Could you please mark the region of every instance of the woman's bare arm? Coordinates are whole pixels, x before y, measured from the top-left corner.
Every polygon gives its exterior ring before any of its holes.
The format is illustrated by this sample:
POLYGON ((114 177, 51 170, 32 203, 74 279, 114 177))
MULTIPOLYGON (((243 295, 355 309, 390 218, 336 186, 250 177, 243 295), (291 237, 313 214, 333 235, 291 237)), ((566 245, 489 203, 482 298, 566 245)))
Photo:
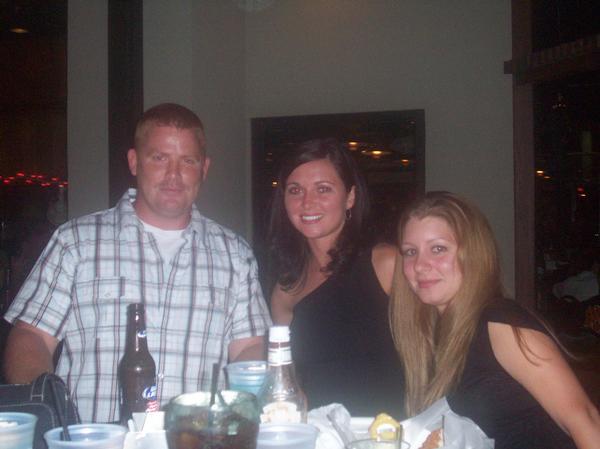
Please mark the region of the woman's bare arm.
POLYGON ((555 343, 549 336, 531 329, 520 329, 526 346, 525 355, 519 346, 511 325, 497 323, 489 323, 488 328, 492 349, 497 360, 508 373, 527 389, 562 429, 570 435, 579 449, 588 449, 597 448, 600 440, 600 415, 585 392, 555 343))
POLYGON ((279 283, 275 287, 271 296, 271 313, 274 324, 279 325, 290 325, 293 318, 293 297, 281 288, 279 283))

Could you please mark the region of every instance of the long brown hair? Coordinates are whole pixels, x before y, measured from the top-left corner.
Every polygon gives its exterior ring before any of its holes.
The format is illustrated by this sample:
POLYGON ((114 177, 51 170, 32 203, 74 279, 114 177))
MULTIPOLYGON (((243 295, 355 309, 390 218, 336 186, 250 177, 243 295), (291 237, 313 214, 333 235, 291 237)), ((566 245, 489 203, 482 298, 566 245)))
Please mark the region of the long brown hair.
POLYGON ((328 160, 332 164, 343 183, 347 194, 354 187, 355 201, 342 230, 334 246, 329 252, 331 260, 324 270, 328 275, 340 272, 347 268, 358 250, 362 227, 369 211, 369 197, 363 178, 349 151, 343 148, 337 140, 331 138, 309 140, 289 148, 287 157, 281 163, 270 211, 269 234, 269 275, 271 287, 278 282, 286 292, 302 286, 306 279, 306 270, 310 257, 310 251, 306 238, 292 225, 285 208, 285 192, 288 178, 296 168, 306 163, 318 160, 328 160))
POLYGON ((456 386, 462 376, 469 347, 475 332, 482 310, 493 299, 503 296, 499 259, 495 239, 488 221, 478 208, 459 196, 448 192, 429 192, 424 197, 408 206, 399 222, 399 243, 403 241, 403 233, 406 223, 413 218, 437 217, 445 221, 453 232, 458 245, 457 256, 463 280, 458 292, 442 314, 438 314, 434 306, 423 304, 413 291, 404 275, 402 259, 396 264, 390 309, 390 318, 395 345, 404 363, 406 386, 405 404, 407 414, 411 416, 421 411, 446 394, 456 386))

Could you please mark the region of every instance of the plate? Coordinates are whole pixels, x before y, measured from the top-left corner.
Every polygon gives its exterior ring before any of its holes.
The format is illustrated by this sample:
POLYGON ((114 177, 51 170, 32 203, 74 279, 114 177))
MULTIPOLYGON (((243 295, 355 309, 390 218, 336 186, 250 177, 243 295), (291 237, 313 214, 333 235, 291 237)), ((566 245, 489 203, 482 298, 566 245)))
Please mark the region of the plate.
POLYGON ((369 436, 368 429, 374 419, 373 417, 352 417, 350 421, 350 428, 355 435, 357 439, 366 438, 369 436))

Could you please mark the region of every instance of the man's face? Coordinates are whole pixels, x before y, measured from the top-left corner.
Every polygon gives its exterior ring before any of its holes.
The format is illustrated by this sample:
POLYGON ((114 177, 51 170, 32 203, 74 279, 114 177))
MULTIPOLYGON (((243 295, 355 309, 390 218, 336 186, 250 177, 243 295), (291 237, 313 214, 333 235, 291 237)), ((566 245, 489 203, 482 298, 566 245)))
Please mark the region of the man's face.
POLYGON ((204 135, 193 129, 180 129, 170 126, 151 125, 148 129, 138 148, 128 150, 128 160, 130 171, 137 179, 137 195, 134 207, 139 218, 151 225, 167 230, 185 228, 189 223, 192 206, 206 177, 210 161, 204 154, 204 135))

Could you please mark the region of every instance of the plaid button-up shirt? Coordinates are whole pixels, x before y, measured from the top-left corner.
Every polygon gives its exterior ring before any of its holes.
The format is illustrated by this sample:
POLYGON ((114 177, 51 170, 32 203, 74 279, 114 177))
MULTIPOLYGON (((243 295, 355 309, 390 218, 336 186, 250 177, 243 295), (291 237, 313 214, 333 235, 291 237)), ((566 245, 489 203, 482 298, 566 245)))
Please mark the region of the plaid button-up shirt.
POLYGON ((118 420, 118 393, 117 366, 124 352, 127 305, 134 302, 145 302, 148 345, 157 367, 158 399, 163 404, 176 394, 209 389, 213 363, 226 364, 228 344, 233 340, 266 334, 271 319, 258 282, 256 261, 247 243, 233 232, 202 216, 194 206, 190 224, 183 234, 185 242, 175 256, 169 276, 165 277, 162 260, 153 236, 145 231, 132 206, 136 192, 131 188, 115 207, 70 221, 56 231, 5 316, 8 321, 23 320, 65 342, 56 371, 67 383, 77 404, 83 421, 108 422, 118 420))

